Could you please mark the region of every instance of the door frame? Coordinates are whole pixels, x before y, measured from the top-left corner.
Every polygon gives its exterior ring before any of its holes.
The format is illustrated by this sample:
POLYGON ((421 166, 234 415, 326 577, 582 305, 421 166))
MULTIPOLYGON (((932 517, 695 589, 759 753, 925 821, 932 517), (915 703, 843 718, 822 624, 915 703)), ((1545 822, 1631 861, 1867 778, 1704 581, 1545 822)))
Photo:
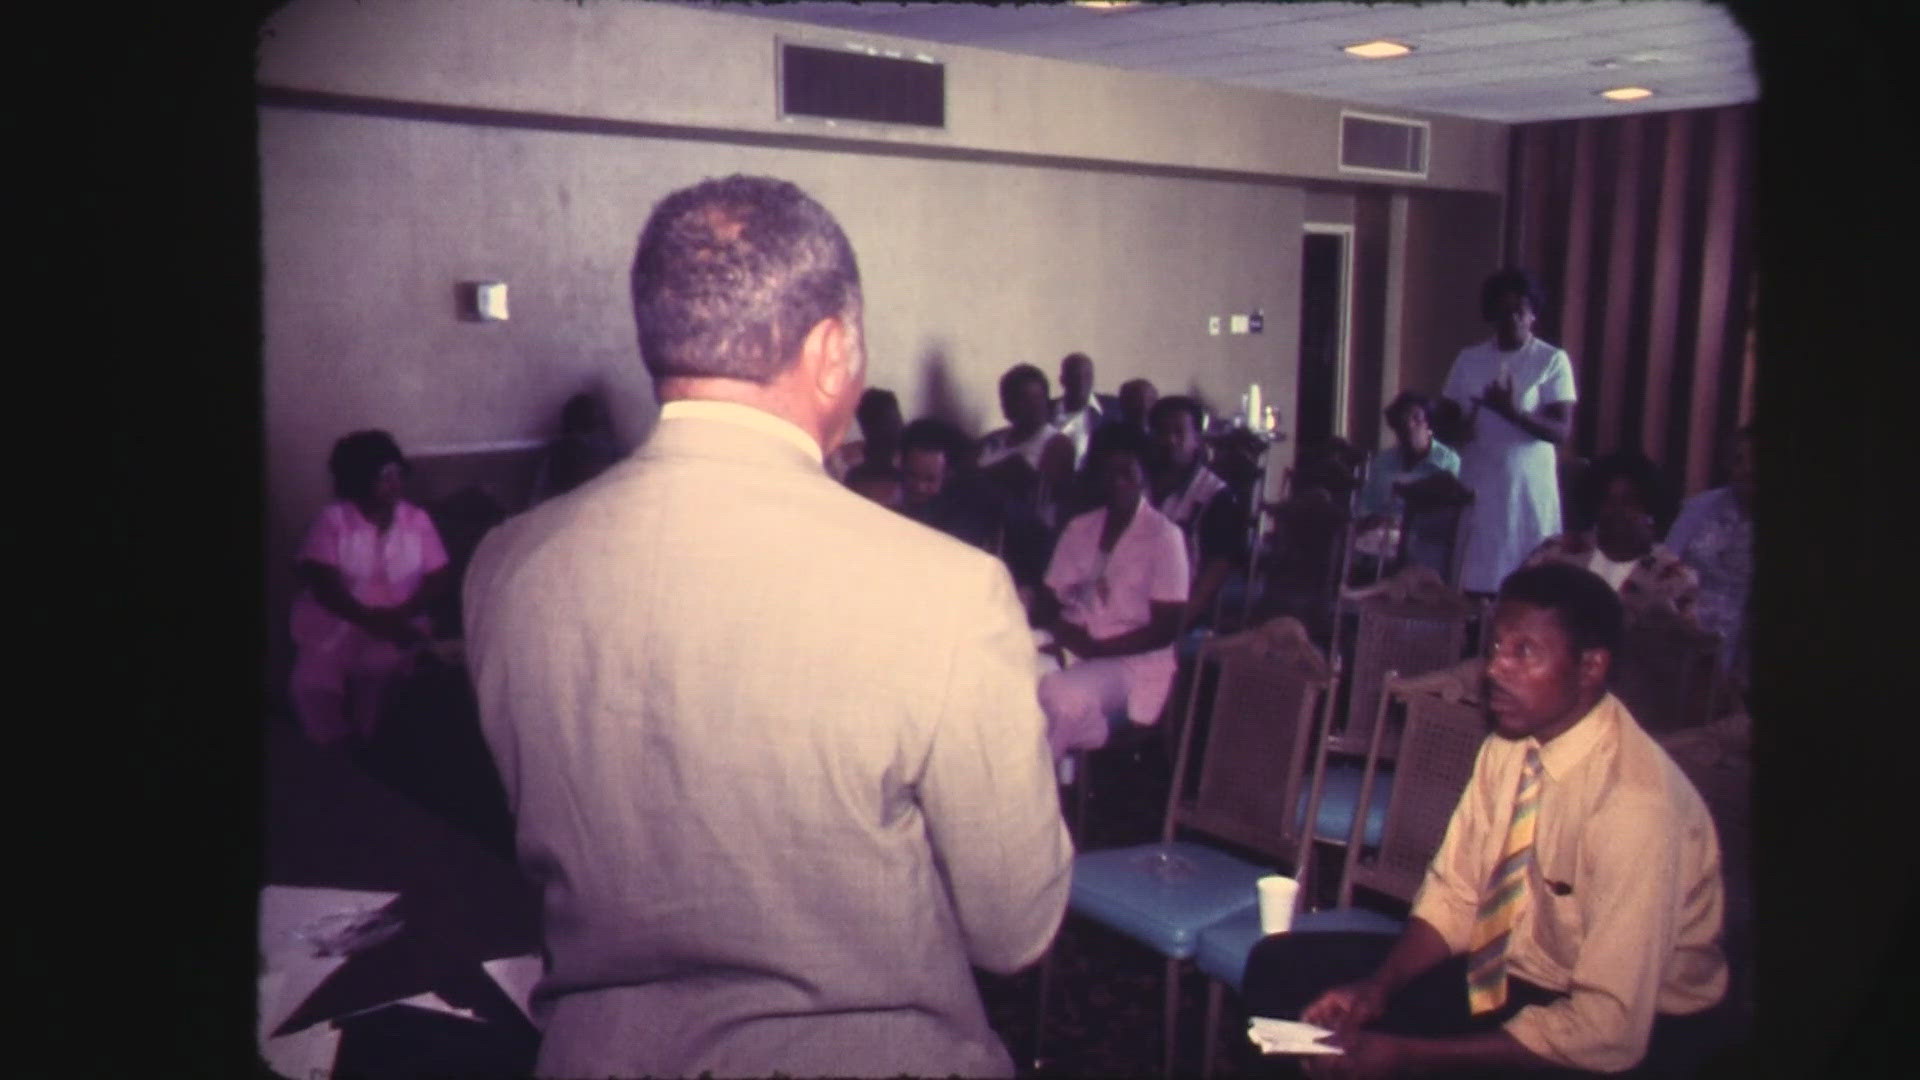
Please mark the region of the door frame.
POLYGON ((1341 238, 1337 340, 1332 432, 1335 437, 1347 438, 1349 430, 1350 367, 1352 346, 1352 321, 1355 238, 1356 226, 1351 223, 1319 222, 1303 222, 1303 232, 1307 234, 1333 235, 1341 238))

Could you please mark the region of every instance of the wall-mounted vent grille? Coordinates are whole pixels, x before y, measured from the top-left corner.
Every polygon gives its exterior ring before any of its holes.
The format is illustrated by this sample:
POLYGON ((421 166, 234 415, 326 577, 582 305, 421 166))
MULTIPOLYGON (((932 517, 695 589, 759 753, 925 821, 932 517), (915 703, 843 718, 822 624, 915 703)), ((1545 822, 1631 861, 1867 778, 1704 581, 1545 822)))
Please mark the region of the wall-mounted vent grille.
POLYGON ((1339 158, 1340 171, 1424 179, 1428 173, 1428 150, 1430 127, 1428 122, 1346 111, 1341 112, 1339 158))
POLYGON ((781 115, 944 128, 945 124, 944 95, 944 65, 927 58, 889 55, 874 51, 843 50, 780 42, 778 70, 781 115))

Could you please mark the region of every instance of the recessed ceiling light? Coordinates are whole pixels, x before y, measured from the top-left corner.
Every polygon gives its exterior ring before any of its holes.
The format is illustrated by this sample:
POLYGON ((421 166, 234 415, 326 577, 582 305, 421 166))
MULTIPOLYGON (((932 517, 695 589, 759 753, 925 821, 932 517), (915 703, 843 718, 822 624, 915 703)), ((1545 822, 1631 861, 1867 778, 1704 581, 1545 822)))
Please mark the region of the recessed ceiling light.
POLYGON ((1376 40, 1347 46, 1341 50, 1352 56, 1367 59, 1380 59, 1397 57, 1406 55, 1412 51, 1411 47, 1398 43, 1385 40, 1376 40))
POLYGON ((1097 10, 1118 10, 1138 6, 1140 0, 1072 0, 1073 6, 1097 10))
POLYGON ((1653 96, 1653 91, 1647 88, 1635 86, 1627 86, 1600 91, 1598 95, 1609 100, 1619 102, 1637 101, 1653 96))

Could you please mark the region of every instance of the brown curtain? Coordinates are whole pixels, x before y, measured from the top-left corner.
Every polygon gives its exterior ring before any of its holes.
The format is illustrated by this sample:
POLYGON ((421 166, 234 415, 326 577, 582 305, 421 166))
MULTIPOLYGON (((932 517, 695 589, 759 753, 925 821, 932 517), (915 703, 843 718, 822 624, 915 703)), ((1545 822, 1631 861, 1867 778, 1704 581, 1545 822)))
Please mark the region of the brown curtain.
POLYGON ((1754 109, 1746 106, 1521 125, 1512 129, 1504 257, 1538 275, 1549 297, 1535 332, 1571 354, 1579 387, 1573 450, 1582 457, 1636 447, 1662 465, 1674 483, 1690 494, 1719 481, 1719 448, 1752 414, 1750 311, 1754 300, 1754 109))

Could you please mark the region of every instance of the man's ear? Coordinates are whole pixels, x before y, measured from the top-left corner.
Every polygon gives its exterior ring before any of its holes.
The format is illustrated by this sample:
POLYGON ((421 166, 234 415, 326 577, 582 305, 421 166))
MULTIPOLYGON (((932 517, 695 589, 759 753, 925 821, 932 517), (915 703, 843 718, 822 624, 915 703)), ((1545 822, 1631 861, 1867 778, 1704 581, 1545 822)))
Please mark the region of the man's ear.
POLYGON ((848 387, 858 376, 857 344, 851 326, 839 316, 828 316, 812 326, 803 344, 802 357, 814 390, 826 401, 839 401, 847 392, 848 387))
POLYGON ((1612 654, 1609 650, 1601 648, 1591 648, 1582 651, 1579 656, 1577 672, 1581 687, 1587 690, 1604 689, 1611 670, 1612 654))

